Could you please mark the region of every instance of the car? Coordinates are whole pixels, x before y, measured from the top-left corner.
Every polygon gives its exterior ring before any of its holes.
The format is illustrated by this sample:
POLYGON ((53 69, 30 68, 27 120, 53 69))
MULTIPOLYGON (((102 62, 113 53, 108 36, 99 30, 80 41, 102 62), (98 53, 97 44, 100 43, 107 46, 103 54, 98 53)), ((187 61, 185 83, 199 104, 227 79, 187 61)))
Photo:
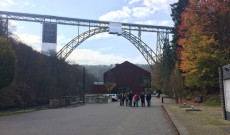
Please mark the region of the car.
POLYGON ((107 97, 113 98, 112 99, 113 103, 114 102, 118 100, 118 98, 116 94, 105 94, 102 96, 107 97))
POLYGON ((118 100, 117 95, 115 94, 110 94, 110 95, 112 99, 113 102, 114 100, 114 102, 118 100))

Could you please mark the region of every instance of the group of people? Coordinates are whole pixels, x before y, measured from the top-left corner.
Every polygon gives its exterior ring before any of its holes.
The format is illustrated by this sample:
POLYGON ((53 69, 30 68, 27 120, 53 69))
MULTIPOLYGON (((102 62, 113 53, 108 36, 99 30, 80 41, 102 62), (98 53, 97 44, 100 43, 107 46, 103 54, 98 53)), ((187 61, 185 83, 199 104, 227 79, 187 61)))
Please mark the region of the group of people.
POLYGON ((126 105, 126 106, 133 107, 138 107, 139 101, 141 101, 141 106, 144 107, 145 107, 145 99, 147 102, 147 107, 150 107, 151 105, 151 94, 149 93, 147 93, 146 97, 144 93, 145 92, 141 92, 140 96, 137 94, 133 94, 133 92, 131 91, 128 93, 121 93, 119 97, 120 101, 120 106, 124 106, 124 102, 126 105))

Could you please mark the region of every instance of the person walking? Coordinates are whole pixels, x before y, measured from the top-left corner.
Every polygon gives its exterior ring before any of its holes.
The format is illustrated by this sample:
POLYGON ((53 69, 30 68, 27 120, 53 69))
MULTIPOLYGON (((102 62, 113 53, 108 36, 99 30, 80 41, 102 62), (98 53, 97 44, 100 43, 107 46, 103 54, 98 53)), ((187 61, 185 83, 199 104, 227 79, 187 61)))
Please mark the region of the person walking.
POLYGON ((145 96, 144 92, 141 92, 141 97, 140 95, 141 102, 141 106, 144 107, 145 107, 145 96))
POLYGON ((138 107, 139 102, 140 98, 138 94, 135 95, 137 95, 136 102, 136 107, 138 107))
POLYGON ((157 98, 159 98, 159 92, 157 92, 156 95, 157 98))
POLYGON ((133 97, 134 108, 135 106, 136 108, 137 100, 137 96, 139 95, 135 94, 133 97))
POLYGON ((136 106, 137 94, 134 94, 133 99, 133 107, 137 107, 136 106))
POLYGON ((124 105, 124 101, 125 97, 123 93, 121 93, 119 97, 120 99, 120 106, 123 106, 124 105))
POLYGON ((133 94, 132 91, 130 91, 128 96, 129 98, 129 106, 132 107, 133 94))
POLYGON ((151 95, 148 91, 146 98, 147 102, 147 106, 150 107, 151 105, 151 95))
POLYGON ((158 98, 160 98, 161 92, 160 90, 159 93, 158 98))
POLYGON ((128 106, 129 96, 129 94, 127 92, 125 96, 126 106, 128 106))

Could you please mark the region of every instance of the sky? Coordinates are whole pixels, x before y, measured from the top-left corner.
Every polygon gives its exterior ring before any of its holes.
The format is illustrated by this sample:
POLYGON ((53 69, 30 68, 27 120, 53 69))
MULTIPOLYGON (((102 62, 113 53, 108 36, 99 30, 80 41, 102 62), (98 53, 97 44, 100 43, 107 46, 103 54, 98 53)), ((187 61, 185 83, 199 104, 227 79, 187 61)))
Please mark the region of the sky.
MULTIPOLYGON (((5 11, 27 13, 58 16, 85 19, 128 23, 153 25, 160 26, 175 26, 170 15, 171 13, 170 4, 176 3, 179 0, 64 0, 0 0, 0 10, 5 11)), ((94 36, 84 42, 74 50, 66 60, 67 61, 74 64, 87 65, 107 65, 121 63, 127 61, 137 64, 148 64, 141 53, 137 50, 133 44, 123 37, 109 34, 107 33, 103 33, 94 36)), ((35 50, 40 52, 42 43, 41 39, 42 31, 42 25, 41 23, 14 21, 10 21, 10 30, 13 32, 13 36, 23 42, 30 46, 35 50)), ((67 43, 77 36, 78 32, 77 26, 58 25, 57 40, 57 52, 67 43)), ((141 38, 154 52, 156 49, 156 33, 143 32, 141 38)), ((81 26, 79 32, 82 33, 89 29, 81 26)), ((137 35, 137 32, 133 32, 134 35, 137 35)))

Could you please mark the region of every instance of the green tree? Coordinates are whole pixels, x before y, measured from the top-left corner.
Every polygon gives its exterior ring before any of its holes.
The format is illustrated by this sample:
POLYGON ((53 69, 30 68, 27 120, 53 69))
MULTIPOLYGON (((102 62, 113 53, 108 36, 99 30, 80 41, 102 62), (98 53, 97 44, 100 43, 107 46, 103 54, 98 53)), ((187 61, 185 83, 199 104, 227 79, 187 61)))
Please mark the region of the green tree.
POLYGON ((162 86, 164 90, 165 93, 169 95, 171 95, 172 94, 170 84, 169 82, 171 73, 172 72, 174 67, 174 63, 172 51, 173 51, 172 48, 167 40, 165 40, 163 48, 163 52, 162 61, 161 60, 162 64, 162 68, 159 70, 162 72, 163 76, 161 76, 162 80, 163 80, 163 84, 162 86))
MULTIPOLYGON (((181 60, 177 58, 181 56, 177 54, 180 50, 181 46, 177 42, 180 37, 180 36, 178 33, 178 27, 181 23, 181 13, 184 12, 185 8, 187 7, 188 3, 189 0, 179 0, 178 2, 171 5, 172 14, 171 15, 175 24, 173 30, 173 40, 170 42, 173 44, 171 44, 166 40, 165 40, 163 48, 163 52, 162 56, 159 61, 155 64, 154 69, 153 75, 152 82, 153 87, 158 90, 161 90, 166 94, 172 97, 175 92, 175 89, 173 89, 170 82, 171 76, 174 72, 173 69, 174 71, 175 62, 181 60)), ((180 84, 183 84, 183 80, 179 80, 181 81, 180 84)))
POLYGON ((175 94, 175 97, 177 104, 178 102, 179 97, 181 100, 182 98, 182 94, 183 96, 184 90, 183 79, 181 74, 180 71, 179 66, 176 62, 176 64, 172 73, 170 77, 170 82, 169 80, 171 91, 171 93, 175 94))
POLYGON ((162 57, 155 63, 154 68, 154 72, 152 74, 152 79, 151 84, 153 89, 157 90, 161 90, 163 92, 167 94, 167 90, 165 84, 166 80, 165 82, 165 75, 162 69, 163 69, 163 66, 162 57))
POLYGON ((8 28, 7 24, 8 25, 6 21, 7 20, 5 20, 0 17, 0 37, 7 37, 8 32, 7 31, 7 26, 8 28))
POLYGON ((172 71, 174 67, 174 63, 172 51, 173 51, 172 48, 167 40, 165 40, 163 48, 163 55, 162 59, 163 65, 162 72, 164 73, 164 77, 168 80, 172 71))
POLYGON ((8 43, 6 38, 0 37, 0 89, 4 87, 5 87, 9 86, 12 81, 14 80, 15 74, 16 57, 12 49, 11 48, 10 44, 8 43))
POLYGON ((23 82, 19 82, 17 85, 16 90, 17 96, 17 100, 16 100, 18 105, 22 107, 30 106, 32 102, 32 99, 31 92, 32 94, 31 90, 28 85, 27 85, 23 82))
POLYGON ((154 71, 152 77, 152 85, 155 89, 163 91, 164 93, 168 95, 172 95, 172 93, 170 87, 169 81, 171 73, 174 67, 174 63, 172 55, 172 49, 169 43, 170 42, 165 41, 163 49, 163 53, 160 59, 155 63, 154 67, 154 71))
POLYGON ((173 33, 173 38, 171 42, 172 44, 172 48, 173 52, 172 53, 174 61, 176 61, 180 62, 180 53, 182 48, 181 45, 178 44, 178 41, 181 36, 178 32, 179 28, 179 25, 180 27, 182 21, 181 18, 181 14, 186 10, 184 9, 188 6, 189 0, 179 0, 177 3, 171 4, 171 9, 172 15, 171 13, 172 19, 174 22, 174 26, 172 31, 173 33))

